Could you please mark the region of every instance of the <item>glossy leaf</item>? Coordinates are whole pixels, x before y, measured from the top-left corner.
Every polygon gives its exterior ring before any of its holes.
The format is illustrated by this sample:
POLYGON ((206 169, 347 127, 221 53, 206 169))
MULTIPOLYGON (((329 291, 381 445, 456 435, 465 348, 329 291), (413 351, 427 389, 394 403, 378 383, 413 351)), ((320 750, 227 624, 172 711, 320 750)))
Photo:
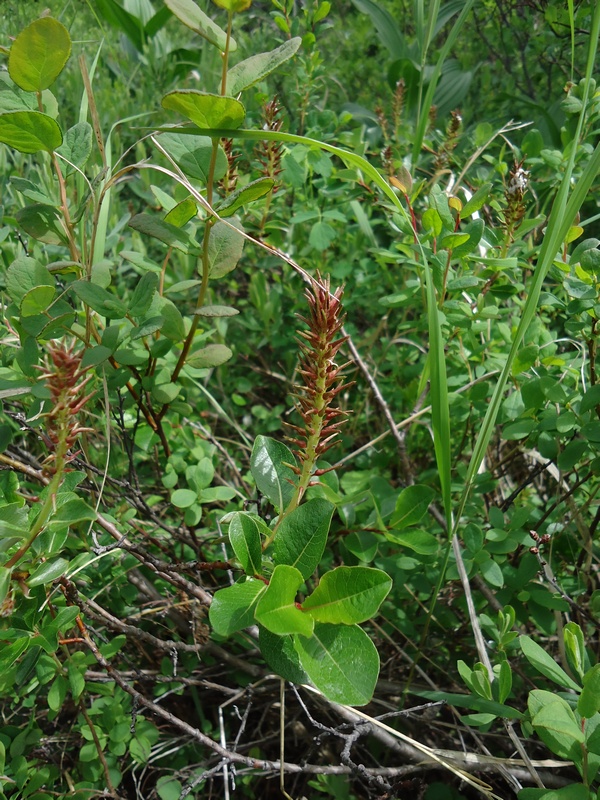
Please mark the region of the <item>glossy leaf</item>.
POLYGON ((228 532, 231 545, 237 558, 248 575, 252 576, 261 573, 262 555, 261 538, 257 524, 251 516, 242 512, 236 512, 231 519, 228 532))
POLYGON ((524 655, 527 659, 538 671, 538 672, 564 688, 567 688, 579 692, 581 688, 570 677, 543 648, 527 636, 523 635, 519 637, 519 642, 524 655))
POLYGON ((215 592, 209 612, 209 620, 215 632, 222 636, 229 636, 236 632, 254 624, 254 615, 255 607, 259 597, 266 589, 265 583, 250 577, 243 581, 215 592))
POLYGON ((435 495, 434 490, 428 486, 416 484, 406 487, 400 494, 396 502, 395 509, 390 521, 390 526, 397 530, 401 530, 409 526, 417 524, 425 515, 429 506, 435 495))
MULTIPOLYGON (((165 0, 165 4, 176 17, 185 25, 219 48, 222 52, 226 46, 227 38, 226 33, 205 14, 193 0, 165 0)), ((237 49, 237 45, 234 39, 230 37, 229 46, 231 53, 237 49)))
POLYGON ((223 222, 216 222, 211 231, 208 249, 209 268, 211 278, 220 278, 232 271, 236 266, 242 256, 244 244, 244 237, 228 224, 223 222))
POLYGON ((226 218, 231 216, 240 208, 246 204, 251 202, 264 196, 272 190, 275 183, 271 178, 259 178, 231 194, 220 204, 215 209, 220 216, 226 218))
POLYGON ((255 613, 256 620, 268 630, 279 635, 298 633, 308 637, 312 634, 314 623, 313 619, 295 606, 297 591, 304 581, 302 574, 295 568, 281 563, 275 567, 266 590, 261 596, 258 602, 255 613))
POLYGON ((295 55, 302 42, 301 37, 294 37, 272 51, 255 55, 248 58, 229 69, 227 76, 227 94, 234 96, 238 94, 261 80, 295 55))
MULTIPOLYGON (((205 184, 209 176, 213 145, 212 141, 209 137, 180 134, 174 132, 161 134, 160 143, 178 165, 188 178, 196 179, 205 184)), ((219 144, 214 169, 214 180, 219 180, 227 173, 227 159, 222 148, 219 144)))
POLYGON ((194 200, 190 196, 173 207, 167 214, 164 219, 164 221, 175 226, 180 228, 185 226, 188 222, 197 216, 198 209, 194 200))
POLYGON ((44 562, 32 573, 27 582, 30 587, 32 587, 51 582, 57 578, 64 574, 69 564, 69 561, 60 557, 44 562))
POLYGON ((192 353, 187 359, 186 364, 191 367, 198 369, 213 368, 221 365, 227 362, 232 357, 233 353, 226 345, 220 344, 211 344, 192 353))
POLYGON ((283 444, 271 438, 259 435, 254 442, 250 464, 250 469, 258 490, 274 505, 277 510, 281 511, 288 505, 292 498, 295 490, 294 485, 297 479, 295 474, 289 465, 295 465, 295 458, 289 449, 283 444))
POLYGON ((38 111, 14 111, 0 114, 0 141, 21 152, 30 154, 42 151, 52 152, 62 145, 62 134, 59 126, 53 118, 38 111))
POLYGON ((472 196, 461 209, 460 214, 461 219, 465 219, 481 209, 487 200, 492 188, 492 183, 484 183, 472 196))
POLYGON ((324 551, 334 508, 333 504, 321 498, 315 498, 297 507, 286 516, 279 525, 274 540, 274 559, 277 564, 285 564, 297 567, 305 580, 311 576, 319 564, 324 551))
POLYGON ((242 124, 245 118, 245 108, 240 102, 230 97, 224 97, 220 95, 211 94, 189 89, 191 90, 175 90, 164 96, 161 103, 164 109, 175 111, 186 117, 200 128, 213 128, 236 129, 242 124))
POLYGON ((8 63, 10 77, 21 89, 31 92, 40 92, 52 85, 65 66, 71 51, 71 42, 69 34, 64 25, 51 17, 43 17, 34 21, 21 31, 11 46, 8 63))
POLYGON ((391 589, 392 579, 384 572, 378 569, 356 566, 358 567, 339 567, 324 574, 315 590, 302 604, 302 608, 306 611, 318 622, 349 625, 363 622, 373 617, 378 611, 381 604, 391 589))
POLYGON ((299 655, 295 647, 292 636, 288 635, 279 636, 259 625, 259 645, 263 656, 270 668, 287 681, 298 684, 305 684, 309 683, 308 677, 301 665, 299 655))
POLYGON ((311 638, 295 635, 294 640, 299 656, 301 665, 314 685, 331 701, 348 705, 364 705, 371 700, 379 672, 379 658, 376 648, 369 636, 359 626, 342 626, 317 623, 311 638))

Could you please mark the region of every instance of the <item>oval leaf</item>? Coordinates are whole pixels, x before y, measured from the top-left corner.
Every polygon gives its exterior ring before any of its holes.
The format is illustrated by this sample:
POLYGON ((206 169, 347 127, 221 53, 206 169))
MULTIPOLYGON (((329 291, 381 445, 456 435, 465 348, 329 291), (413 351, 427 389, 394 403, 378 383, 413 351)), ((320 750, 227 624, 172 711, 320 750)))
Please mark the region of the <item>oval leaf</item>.
POLYGON ((19 33, 10 50, 8 64, 9 75, 20 88, 30 92, 40 92, 52 85, 66 64, 71 52, 71 41, 67 29, 59 22, 51 17, 43 17, 34 21, 19 33))
POLYGON ((257 524, 247 513, 237 512, 232 515, 229 527, 229 539, 235 554, 247 574, 251 576, 260 573, 262 562, 262 552, 260 535, 257 524))
POLYGON ((219 366, 226 362, 231 358, 233 354, 229 347, 222 344, 211 344, 195 352, 187 359, 186 364, 191 367, 198 369, 210 368, 219 366))
POLYGON ((240 102, 232 98, 201 92, 197 90, 177 90, 167 94, 162 100, 162 106, 166 109, 178 112, 189 119, 200 128, 209 128, 238 129, 245 119, 245 108, 240 102))
MULTIPOLYGON (((227 39, 226 33, 209 18, 198 6, 193 0, 164 0, 165 4, 176 17, 185 25, 219 48, 221 51, 225 50, 227 39)), ((229 51, 236 51, 237 45, 233 38, 229 39, 229 51)))
POLYGON ((326 543, 334 508, 333 504, 322 498, 314 498, 296 508, 283 519, 278 528, 274 540, 274 559, 277 564, 285 564, 297 567, 305 580, 311 576, 320 562, 326 543))
POLYGON ((283 63, 293 57, 298 50, 302 42, 301 37, 294 37, 272 51, 255 55, 237 64, 228 71, 227 78, 227 94, 236 95, 253 85, 274 71, 283 63))
POLYGON ((417 524, 424 516, 435 494, 433 489, 424 485, 411 485, 402 490, 396 502, 395 510, 390 521, 390 526, 397 530, 401 530, 409 526, 417 524))
POLYGON ((348 705, 365 705, 371 700, 379 672, 379 657, 375 646, 367 634, 357 626, 341 626, 317 623, 312 637, 294 636, 294 642, 300 658, 301 665, 308 675, 312 683, 331 701, 348 705))
POLYGON ((259 625, 259 644, 262 655, 271 669, 286 680, 296 684, 307 684, 310 680, 301 666, 298 653, 295 648, 292 636, 288 635, 280 636, 272 633, 263 627, 259 625))
POLYGON ((259 597, 266 588, 264 582, 250 578, 244 581, 217 591, 214 595, 209 612, 209 620, 215 632, 222 636, 228 636, 254 624, 254 610, 259 597))
POLYGON ((307 637, 311 636, 314 624, 313 619, 298 608, 295 602, 298 589, 304 581, 302 574, 294 567, 286 565, 277 565, 274 570, 267 588, 258 602, 255 613, 256 620, 268 630, 278 635, 291 634, 300 634, 307 637))
POLYGON ((61 557, 44 562, 31 575, 27 582, 30 587, 36 586, 50 582, 63 575, 70 562, 61 557))
POLYGON ((289 449, 283 444, 271 438, 259 435, 255 441, 251 456, 250 469, 258 491, 265 495, 278 511, 282 511, 292 499, 295 489, 296 475, 289 465, 295 465, 295 458, 289 449))
POLYGON ((24 153, 35 153, 41 151, 53 152, 62 144, 62 134, 60 128, 54 119, 47 115, 37 111, 16 111, 0 114, 0 141, 17 150, 24 153))
POLYGON ((71 287, 79 298, 82 301, 96 312, 108 318, 125 318, 127 311, 125 304, 118 298, 101 287, 86 280, 80 280, 73 283, 71 287))
POLYGON ((543 675, 559 685, 565 688, 580 692, 580 687, 569 676, 542 647, 535 642, 528 636, 523 635, 519 637, 519 641, 522 651, 529 662, 543 675))
POLYGON ((357 566, 355 567, 340 567, 324 574, 315 590, 303 603, 302 608, 310 613, 311 617, 319 622, 350 625, 366 621, 375 615, 392 586, 392 580, 386 573, 378 569, 357 566))
MULTIPOLYGON (((209 175, 213 148, 212 141, 209 137, 174 133, 161 134, 160 141, 164 148, 188 177, 199 180, 206 184, 209 175)), ((228 166, 227 158, 221 146, 219 145, 215 164, 213 180, 218 181, 226 174, 228 166)))
POLYGON ((243 253, 244 237, 228 224, 223 222, 217 222, 212 228, 209 241, 208 250, 209 269, 211 278, 219 278, 231 272, 236 266, 243 253))
POLYGON ((195 314, 199 316, 211 318, 224 317, 230 317, 239 314, 238 310, 232 307, 219 305, 208 305, 200 308, 195 311, 195 314))
POLYGON ((271 178, 260 178, 250 183, 241 189, 234 192, 230 195, 218 206, 215 209, 221 217, 230 217, 240 208, 244 205, 266 195, 272 190, 275 183, 271 178))

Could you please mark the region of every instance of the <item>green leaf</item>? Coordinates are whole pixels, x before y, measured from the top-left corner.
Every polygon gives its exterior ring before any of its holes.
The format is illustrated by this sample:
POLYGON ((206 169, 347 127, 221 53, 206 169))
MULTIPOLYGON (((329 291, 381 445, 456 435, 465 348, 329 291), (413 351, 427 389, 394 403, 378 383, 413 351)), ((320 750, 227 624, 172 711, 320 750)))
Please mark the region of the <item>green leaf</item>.
POLYGON ((288 635, 280 636, 272 633, 265 628, 259 625, 259 644, 262 655, 270 668, 287 681, 297 684, 307 684, 309 679, 301 665, 299 655, 295 647, 292 636, 288 635))
POLYGON ((251 576, 260 574, 262 563, 262 552, 260 532, 256 523, 251 516, 243 512, 237 512, 231 517, 228 534, 230 542, 236 557, 240 562, 245 572, 251 576))
POLYGON ((67 678, 58 675, 53 682, 48 693, 47 701, 49 708, 53 711, 58 712, 63 704, 69 689, 69 683, 67 678))
POLYGON ((198 493, 189 489, 176 489, 171 496, 171 501, 174 506, 178 508, 188 508, 198 501, 198 493))
POLYGON ((567 658, 572 669, 576 674, 580 681, 583 681, 584 675, 587 671, 589 667, 589 658, 586 651, 583 633, 579 625, 573 622, 569 622, 564 627, 563 633, 565 650, 567 658))
POLYGON ((314 685, 331 701, 347 705, 365 705, 371 700, 379 672, 379 658, 376 648, 369 636, 359 626, 341 626, 317 623, 311 638, 295 635, 294 642, 300 658, 300 663, 314 685))
POLYGON ((272 51, 255 55, 237 64, 227 72, 227 94, 234 96, 253 85, 274 71, 282 64, 294 56, 302 42, 301 37, 294 37, 272 51))
POLYGON ((159 278, 155 273, 149 272, 144 274, 136 286, 129 302, 129 312, 132 317, 141 317, 148 311, 159 284, 159 278))
POLYGON ((502 588, 504 585, 504 577, 500 566, 491 558, 487 558, 478 563, 479 569, 485 580, 492 586, 498 588, 502 588))
POLYGON ((416 484, 406 487, 400 494, 396 502, 395 509, 390 521, 390 527, 397 530, 401 530, 409 526, 417 524, 425 515, 429 506, 435 496, 435 492, 431 487, 416 484))
POLYGON ((198 209, 195 201, 190 196, 173 207, 165 216, 164 221, 175 226, 180 228, 185 226, 190 220, 197 216, 198 209))
POLYGON ((95 311, 105 317, 119 319, 126 317, 127 309, 124 303, 117 297, 101 287, 86 280, 80 280, 73 283, 71 287, 77 296, 87 305, 95 311))
POLYGON ((8 568, 2 566, 0 569, 0 606, 8 594, 11 581, 12 574, 12 570, 8 568))
POLYGON ((385 536, 387 540, 408 548, 422 555, 433 555, 438 552, 439 544, 437 539, 434 535, 418 529, 413 529, 400 533, 392 531, 385 532, 385 536))
POLYGON ((43 562, 31 575, 28 579, 28 586, 32 587, 51 582, 64 574, 69 564, 69 561, 61 557, 43 562))
POLYGON ((3 644, 2 648, 0 648, 0 667, 3 672, 7 671, 27 648, 30 642, 30 636, 25 636, 27 637, 20 638, 8 645, 3 644))
POLYGON ((213 0, 216 5, 230 12, 235 13, 243 11, 250 7, 252 0, 213 0))
POLYGON ((258 602, 255 613, 256 620, 268 630, 278 635, 293 634, 301 634, 308 637, 313 633, 314 621, 310 616, 302 612, 296 605, 296 599, 297 591, 304 581, 302 574, 295 568, 281 563, 275 567, 266 591, 262 594, 258 602))
MULTIPOLYGON (((93 131, 91 126, 87 121, 82 121, 70 128, 66 133, 62 145, 58 148, 56 152, 77 168, 82 169, 87 162, 92 152, 93 140, 93 131)), ((64 174, 67 176, 74 171, 68 164, 64 174)))
MULTIPOLYGON (((170 10, 183 24, 197 33, 224 52, 227 41, 227 34, 209 18, 198 6, 193 0, 164 0, 166 5, 170 10)), ((237 49, 237 45, 234 39, 230 37, 229 44, 229 51, 232 52, 237 49)))
POLYGON ((236 266, 242 255, 244 244, 244 237, 228 224, 223 222, 217 222, 211 229, 208 248, 208 256, 210 277, 214 279, 222 277, 232 271, 236 266))
POLYGON ((47 311, 53 300, 55 295, 55 290, 54 286, 42 285, 29 290, 24 296, 20 305, 20 309, 22 317, 26 317, 41 314, 47 311))
POLYGON ((19 305, 26 294, 33 288, 44 285, 55 288, 55 280, 47 269, 32 258, 21 256, 11 263, 6 274, 6 288, 11 299, 19 305))
POLYGON ((68 677, 71 693, 75 701, 77 701, 81 695, 85 687, 85 678, 77 667, 71 662, 68 667, 68 677))
MULTIPOLYGON (((205 184, 209 177, 213 146, 213 142, 209 137, 179 134, 175 132, 161 134, 160 142, 164 148, 175 161, 187 177, 198 180, 205 184)), ((227 158, 222 148, 219 144, 214 170, 214 180, 218 181, 226 174, 228 166, 227 158)))
POLYGON ((467 694, 455 694, 438 691, 422 690, 415 689, 415 695, 437 702, 442 701, 457 707, 471 709, 485 713, 491 713, 498 717, 510 719, 522 719, 524 714, 513 708, 493 701, 489 701, 482 698, 467 694))
POLYGON ((222 344, 211 344, 192 353, 187 359, 186 364, 191 367, 198 369, 211 368, 219 366, 225 363, 231 358, 233 354, 230 348, 222 344))
POLYGON ((189 234, 176 226, 149 214, 141 213, 131 218, 129 222, 129 226, 144 234, 157 239, 168 245, 185 253, 199 253, 199 247, 189 234))
POLYGON ((319 221, 312 226, 309 236, 309 244, 321 253, 330 246, 337 236, 335 229, 327 223, 323 221, 319 221))
POLYGON ((514 377, 528 370, 534 365, 538 358, 539 354, 539 346, 535 345, 527 345, 517 352, 513 362, 512 371, 513 378, 514 377))
POLYGON ((528 702, 528 707, 533 727, 538 735, 553 752, 560 757, 572 759, 576 761, 581 759, 581 745, 585 738, 584 733, 577 721, 573 712, 567 702, 553 693, 542 690, 533 690, 529 693, 528 702))
POLYGON ((321 498, 314 498, 292 510, 279 524, 274 540, 274 560, 276 564, 286 564, 296 567, 301 573, 304 579, 308 579, 313 573, 320 562, 326 543, 334 507, 332 503, 321 498))
POLYGON ((512 687, 512 672, 510 664, 506 661, 502 661, 500 667, 497 679, 498 683, 498 701, 503 704, 510 694, 512 687))
POLYGON ((391 589, 392 580, 386 573, 378 569, 357 566, 355 567, 339 567, 323 575, 316 589, 302 604, 302 608, 306 611, 318 622, 349 625, 363 622, 375 616, 381 604, 391 589))
POLYGON ((0 141, 17 150, 24 153, 35 153, 41 151, 53 152, 63 143, 62 134, 59 126, 52 117, 37 111, 14 111, 0 114, 0 141))
POLYGON ((209 620, 215 632, 222 636, 229 636, 236 632, 254 624, 254 610, 260 596, 267 588, 262 581, 247 577, 243 582, 238 582, 232 586, 216 591, 209 612, 209 620))
POLYGON ((179 800, 180 797, 183 790, 183 787, 181 783, 171 775, 163 775, 156 781, 156 791, 160 799, 161 800, 179 800))
POLYGON ((582 414, 600 405, 600 384, 595 384, 586 391, 581 401, 579 412, 582 414))
POLYGON ((255 440, 251 456, 250 467, 257 488, 275 507, 280 513, 288 505, 294 494, 297 477, 289 465, 295 465, 295 458, 289 449, 281 443, 271 438, 260 435, 255 440))
POLYGON ((196 315, 209 318, 228 317, 234 316, 239 314, 238 310, 230 306, 214 305, 208 305, 200 308, 195 311, 196 315))
POLYGON ((102 345, 91 347, 86 350, 81 362, 82 368, 86 368, 91 366, 95 367, 107 360, 112 355, 113 351, 112 349, 102 345))
POLYGON ((49 524, 52 525, 62 525, 66 524, 71 525, 84 521, 88 521, 96 519, 96 511, 86 503, 84 499, 79 497, 71 492, 71 497, 59 506, 51 518, 49 524))
POLYGON ((465 219, 481 209, 487 200, 492 188, 492 183, 484 183, 463 206, 460 212, 461 219, 465 219))
POLYGON ((8 68, 10 77, 21 89, 31 92, 40 92, 52 85, 65 66, 71 51, 71 41, 67 29, 59 22, 51 17, 43 17, 34 21, 19 33, 12 45, 9 53, 8 68))
POLYGON ((428 232, 431 231, 435 237, 439 236, 442 230, 443 226, 442 220, 437 210, 433 208, 428 208, 423 212, 422 219, 423 229, 428 232))
POLYGON ((51 244, 55 245, 64 243, 65 239, 65 235, 59 223, 60 213, 55 207, 43 204, 31 204, 21 209, 15 214, 15 218, 24 231, 34 238, 47 244, 51 244))
POLYGON ((245 118, 245 108, 240 102, 230 97, 207 93, 196 90, 175 90, 164 96, 161 103, 164 109, 175 111, 186 117, 200 128, 212 128, 235 129, 241 126, 245 118))
POLYGON ((234 192, 223 200, 223 202, 214 208, 220 216, 226 218, 231 216, 240 208, 244 205, 262 197, 269 193, 273 188, 275 181, 270 178, 260 178, 251 182, 242 188, 234 192))
POLYGON ((579 693, 581 688, 570 677, 554 660, 548 653, 528 636, 522 635, 519 639, 520 646, 527 660, 543 675, 562 687, 572 690, 579 693))
POLYGON ((583 689, 579 698, 577 709, 580 715, 587 719, 591 719, 600 709, 600 664, 596 664, 590 669, 586 673, 583 679, 583 689))

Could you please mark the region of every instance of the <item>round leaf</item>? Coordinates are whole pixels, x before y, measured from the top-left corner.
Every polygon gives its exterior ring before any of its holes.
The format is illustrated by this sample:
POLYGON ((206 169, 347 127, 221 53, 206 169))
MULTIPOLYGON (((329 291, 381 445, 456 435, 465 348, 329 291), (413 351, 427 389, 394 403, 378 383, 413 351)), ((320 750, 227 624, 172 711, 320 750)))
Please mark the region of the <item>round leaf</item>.
POLYGON ((0 114, 0 141, 17 150, 24 153, 35 153, 41 151, 53 152, 62 144, 62 133, 56 121, 49 116, 37 111, 14 111, 0 114))
POLYGON ((232 98, 202 92, 195 90, 177 90, 167 94, 162 101, 162 106, 166 109, 178 112, 189 119, 200 128, 215 128, 234 129, 239 128, 245 118, 245 108, 240 102, 232 98))
POLYGON ((71 51, 71 41, 67 29, 59 22, 51 17, 43 17, 34 21, 19 33, 10 50, 8 65, 10 77, 22 89, 32 92, 40 92, 52 85, 65 66, 71 51))

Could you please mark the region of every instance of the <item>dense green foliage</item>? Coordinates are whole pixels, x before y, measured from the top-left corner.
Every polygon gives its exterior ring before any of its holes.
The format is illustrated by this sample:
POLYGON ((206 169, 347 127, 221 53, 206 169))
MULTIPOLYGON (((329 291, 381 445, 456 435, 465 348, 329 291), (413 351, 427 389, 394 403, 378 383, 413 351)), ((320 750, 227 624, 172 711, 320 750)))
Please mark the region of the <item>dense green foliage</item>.
POLYGON ((279 796, 490 798, 589 800, 600 797, 599 527, 600 519, 599 245, 600 97, 593 74, 600 27, 600 8, 593 2, 525 4, 511 0, 423 2, 194 0, 53 0, 42 17, 36 3, 5 2, 0 9, 0 182, 0 279, 2 290, 0 389, 0 798, 279 796))

